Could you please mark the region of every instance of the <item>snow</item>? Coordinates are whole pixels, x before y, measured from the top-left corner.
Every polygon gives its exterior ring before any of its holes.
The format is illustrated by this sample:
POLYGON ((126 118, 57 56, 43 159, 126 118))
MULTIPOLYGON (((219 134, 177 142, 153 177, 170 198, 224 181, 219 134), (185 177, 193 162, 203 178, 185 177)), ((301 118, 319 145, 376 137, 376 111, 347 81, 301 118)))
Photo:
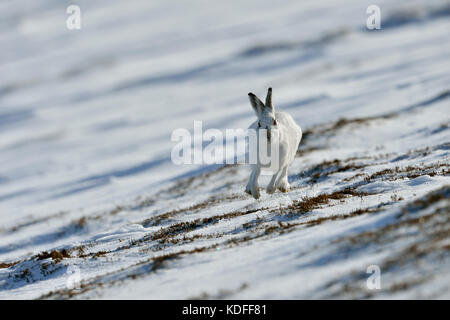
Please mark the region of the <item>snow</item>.
MULTIPOLYGON (((212 4, 205 1, 77 1, 82 11, 82 30, 70 31, 65 28, 66 4, 53 0, 19 1, 0 3, 0 244, 0 299, 74 298, 83 299, 165 299, 212 298, 238 299, 385 298, 450 298, 449 240, 450 68, 449 1, 380 1, 382 30, 365 30, 367 1, 229 1, 212 4), (305 132, 299 154, 289 170, 290 193, 265 194, 257 201, 243 193, 249 173, 247 166, 177 165, 171 162, 172 132, 180 127, 193 131, 194 121, 202 120, 203 129, 247 128, 255 119, 247 97, 249 90, 261 97, 271 85, 275 108, 290 113, 305 132), (334 198, 302 212, 297 205, 314 197, 348 189, 360 194, 334 198), (370 264, 381 268, 381 290, 369 290, 366 285, 370 264), (77 267, 80 283, 75 289, 67 288, 71 267, 77 267), (68 256, 58 259, 36 256, 54 250, 68 250, 68 256)), ((270 177, 261 176, 261 186, 266 186, 270 177)))

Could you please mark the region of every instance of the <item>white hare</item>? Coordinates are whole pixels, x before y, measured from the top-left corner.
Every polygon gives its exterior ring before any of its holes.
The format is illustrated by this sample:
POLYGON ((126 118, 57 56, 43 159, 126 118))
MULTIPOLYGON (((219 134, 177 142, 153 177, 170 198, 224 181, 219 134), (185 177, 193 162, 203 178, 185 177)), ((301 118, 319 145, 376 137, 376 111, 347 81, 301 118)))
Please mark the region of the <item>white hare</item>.
MULTIPOLYGON (((268 150, 270 150, 270 142, 272 138, 276 134, 279 145, 279 165, 272 171, 274 173, 266 189, 267 193, 273 193, 277 188, 283 192, 287 192, 291 189, 288 180, 288 167, 293 161, 296 155, 297 150, 302 137, 302 131, 291 116, 284 112, 275 111, 272 102, 272 88, 268 88, 265 104, 253 93, 248 94, 252 106, 258 118, 249 128, 257 130, 257 137, 259 137, 258 130, 266 129, 267 142, 268 150)), ((252 165, 252 171, 247 185, 245 191, 256 199, 260 198, 260 194, 258 180, 262 168, 267 168, 261 164, 258 157, 257 163, 252 165)), ((256 140, 259 146, 259 139, 256 140)))

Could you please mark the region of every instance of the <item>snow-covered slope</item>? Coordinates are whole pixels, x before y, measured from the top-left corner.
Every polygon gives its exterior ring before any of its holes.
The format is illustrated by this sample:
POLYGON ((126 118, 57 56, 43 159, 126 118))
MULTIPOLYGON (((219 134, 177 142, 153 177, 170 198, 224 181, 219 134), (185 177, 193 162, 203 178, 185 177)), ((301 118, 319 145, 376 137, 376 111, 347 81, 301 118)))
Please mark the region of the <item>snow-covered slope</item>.
POLYGON ((450 298, 449 210, 450 98, 450 1, 379 1, 383 29, 371 32, 365 28, 369 1, 221 1, 213 4, 205 1, 76 1, 82 9, 82 30, 70 31, 65 28, 66 8, 71 3, 57 0, 13 1, 0 2, 0 299, 46 298, 272 298, 450 298), (289 172, 292 192, 265 194, 257 201, 243 192, 249 172, 245 166, 174 165, 171 161, 171 133, 178 128, 192 129, 195 120, 202 120, 204 129, 246 128, 255 118, 247 97, 248 90, 263 96, 268 86, 273 86, 275 108, 289 112, 305 131, 298 155, 289 172), (370 290, 366 285, 368 266, 377 265, 381 272, 381 290, 370 290))

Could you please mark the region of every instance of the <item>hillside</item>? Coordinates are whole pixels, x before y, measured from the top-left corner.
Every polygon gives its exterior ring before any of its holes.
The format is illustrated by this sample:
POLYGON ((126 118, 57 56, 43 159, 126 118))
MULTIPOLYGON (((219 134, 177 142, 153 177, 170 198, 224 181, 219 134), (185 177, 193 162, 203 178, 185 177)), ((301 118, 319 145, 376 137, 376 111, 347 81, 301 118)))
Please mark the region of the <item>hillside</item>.
MULTIPOLYGON (((371 32, 365 28, 367 3, 359 1, 240 1, 239 11, 233 2, 204 7, 200 2, 140 1, 79 1, 84 14, 82 30, 73 32, 58 27, 65 8, 49 0, 38 0, 25 12, 20 8, 24 1, 0 5, 2 21, 6 21, 0 33, 0 74, 0 299, 177 299, 450 298, 450 85, 449 1, 380 1, 383 29, 371 32), (297 156, 289 171, 290 193, 265 194, 257 201, 243 192, 250 172, 246 165, 174 165, 171 160, 171 133, 178 128, 192 129, 194 121, 203 121, 203 128, 246 128, 255 118, 247 97, 248 90, 262 96, 269 85, 274 88, 274 108, 290 113, 305 132, 297 156), (366 285, 369 265, 381 268, 381 290, 370 290, 366 285)), ((260 180, 263 187, 268 183, 267 175, 260 180)))

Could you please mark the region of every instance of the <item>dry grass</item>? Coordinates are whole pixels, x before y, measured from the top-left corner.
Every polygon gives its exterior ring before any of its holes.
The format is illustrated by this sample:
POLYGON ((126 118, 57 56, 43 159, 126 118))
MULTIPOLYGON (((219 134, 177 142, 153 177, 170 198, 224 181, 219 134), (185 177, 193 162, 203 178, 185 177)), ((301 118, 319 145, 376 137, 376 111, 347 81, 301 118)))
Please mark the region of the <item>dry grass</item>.
POLYGON ((21 261, 17 261, 13 262, 7 263, 4 262, 0 263, 0 269, 3 269, 8 268, 14 266, 20 262, 21 261))
MULTIPOLYGON (((294 200, 292 204, 286 207, 282 208, 282 213, 295 214, 303 214, 319 208, 324 205, 328 204, 332 200, 342 200, 350 196, 355 197, 362 197, 370 194, 363 192, 359 192, 351 188, 345 188, 345 189, 331 193, 327 194, 321 194, 314 197, 305 197, 300 200, 294 200)), ((272 212, 281 212, 277 208, 276 210, 272 210, 272 212)))
POLYGON ((36 256, 38 260, 42 260, 50 258, 52 259, 54 263, 58 263, 65 258, 70 258, 71 256, 69 251, 65 249, 61 249, 63 250, 53 250, 50 252, 44 251, 39 254, 36 256))
POLYGON ((189 232, 201 227, 216 223, 224 219, 229 219, 240 216, 246 215, 267 209, 268 208, 263 208, 259 209, 254 209, 243 211, 236 211, 220 215, 209 217, 196 219, 192 221, 188 222, 182 222, 168 226, 170 227, 162 228, 148 238, 154 241, 169 242, 172 237, 176 236, 181 233, 189 232))
POLYGON ((155 272, 163 268, 167 261, 179 258, 183 255, 190 254, 199 253, 214 249, 216 248, 216 245, 210 245, 212 246, 200 247, 189 250, 182 250, 167 254, 160 255, 127 267, 109 274, 96 277, 80 284, 78 288, 68 289, 63 289, 52 291, 38 298, 39 299, 50 299, 48 298, 67 299, 79 295, 97 287, 102 287, 108 285, 114 285, 129 279, 134 280, 147 275, 150 272, 155 272), (150 268, 136 273, 126 273, 126 271, 130 269, 147 265, 150 264, 150 268), (113 275, 117 275, 118 279, 111 279, 102 281, 102 278, 106 278, 113 275), (121 273, 125 273, 121 278, 121 273))
POLYGON ((436 163, 431 165, 423 166, 416 166, 398 167, 398 166, 393 169, 388 168, 374 173, 371 175, 365 178, 365 182, 370 182, 376 179, 380 178, 383 180, 388 180, 393 181, 402 178, 406 178, 413 179, 424 175, 428 175, 432 177, 437 175, 442 176, 447 176, 450 172, 448 163, 436 163))

